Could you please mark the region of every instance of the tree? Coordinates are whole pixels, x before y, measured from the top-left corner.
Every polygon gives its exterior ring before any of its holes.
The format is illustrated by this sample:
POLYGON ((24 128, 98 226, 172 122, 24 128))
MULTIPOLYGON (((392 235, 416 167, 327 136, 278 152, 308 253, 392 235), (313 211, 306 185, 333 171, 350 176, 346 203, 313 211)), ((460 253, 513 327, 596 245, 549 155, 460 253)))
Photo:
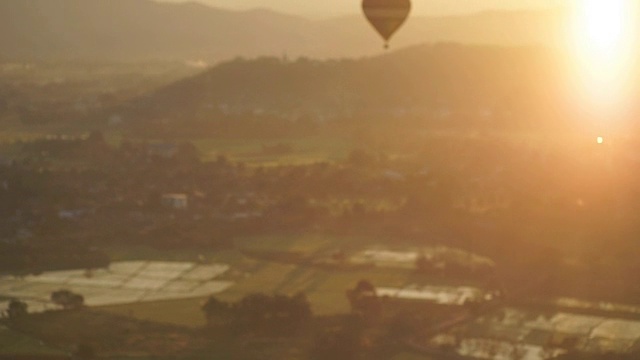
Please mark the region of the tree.
POLYGON ((24 302, 17 299, 12 299, 9 303, 8 308, 6 311, 6 315, 11 321, 16 320, 22 318, 28 314, 28 305, 24 302))
POLYGON ((233 306, 234 312, 234 324, 244 329, 268 329, 286 332, 295 331, 308 322, 312 314, 310 304, 304 294, 300 293, 293 296, 277 295, 270 296, 263 294, 251 294, 245 297, 233 306))
POLYGON ((300 292, 290 298, 288 307, 289 315, 291 320, 298 324, 303 324, 310 320, 312 316, 312 312, 310 303, 308 299, 304 293, 300 292))
POLYGON ((236 327, 243 329, 255 328, 262 327, 265 323, 268 317, 270 302, 270 298, 267 294, 256 293, 254 294, 250 294, 244 297, 232 306, 234 314, 233 322, 236 327))
POLYGON ((212 296, 202 305, 201 310, 205 313, 205 317, 208 325, 217 325, 228 324, 232 317, 231 314, 231 306, 227 303, 219 300, 212 296))
POLYGON ((289 333, 299 330, 311 319, 312 315, 310 304, 307 298, 302 292, 292 296, 276 295, 271 296, 260 293, 255 293, 246 296, 232 304, 222 302, 211 296, 203 305, 202 309, 209 325, 215 325, 228 326, 232 330, 244 332, 251 331, 266 331, 282 333, 289 333))
POLYGON ((376 293, 375 287, 370 281, 366 280, 360 280, 357 284, 355 290, 358 294, 362 295, 371 296, 375 296, 375 291, 376 293))
POLYGON ((415 263, 416 271, 422 273, 427 273, 432 272, 434 267, 433 264, 428 258, 421 254, 417 258, 415 263))
POLYGON ((64 290, 59 290, 52 293, 50 298, 53 303, 61 307, 66 310, 74 309, 78 309, 84 306, 84 298, 82 295, 74 293, 68 290, 62 289, 64 290))
POLYGON ((347 297, 351 306, 352 312, 361 316, 369 320, 375 320, 380 314, 382 309, 380 300, 377 296, 375 288, 372 283, 367 280, 360 280, 354 289, 347 290, 347 297))

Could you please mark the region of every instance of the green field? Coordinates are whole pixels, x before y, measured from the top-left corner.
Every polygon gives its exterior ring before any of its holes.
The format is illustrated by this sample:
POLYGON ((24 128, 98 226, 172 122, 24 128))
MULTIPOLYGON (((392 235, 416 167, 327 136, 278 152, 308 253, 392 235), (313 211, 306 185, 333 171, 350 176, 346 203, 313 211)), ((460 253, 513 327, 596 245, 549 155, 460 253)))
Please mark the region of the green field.
MULTIPOLYGON (((229 301, 235 301, 249 294, 258 292, 267 293, 294 294, 298 292, 304 292, 308 297, 315 315, 329 315, 347 313, 351 310, 345 295, 346 290, 353 287, 359 280, 366 279, 377 285, 390 286, 400 286, 407 285, 412 275, 406 271, 383 269, 378 269, 351 271, 326 270, 313 267, 304 267, 291 264, 284 264, 269 262, 253 262, 245 260, 245 269, 249 269, 247 264, 251 263, 253 269, 245 273, 239 274, 232 271, 231 275, 236 284, 226 291, 215 296, 220 300, 229 301)), ((204 325, 204 318, 200 308, 206 298, 174 300, 101 307, 100 310, 115 314, 133 317, 139 319, 191 327, 198 327, 204 325)))
MULTIPOLYGON (((344 160, 355 146, 352 140, 345 137, 315 136, 308 137, 294 137, 267 139, 234 139, 196 138, 172 139, 173 143, 192 142, 200 152, 202 161, 215 161, 219 156, 223 156, 232 161, 242 162, 254 166, 298 165, 319 162, 334 162, 344 160), (271 154, 263 152, 263 146, 273 146, 279 144, 289 145, 292 149, 290 153, 276 154, 271 154)), ((0 144, 3 148, 2 153, 6 155, 18 155, 18 150, 9 147, 20 141, 30 141, 46 138, 53 135, 79 136, 89 134, 93 129, 79 125, 71 127, 57 125, 27 126, 9 123, 0 133, 0 144)), ((104 131, 105 140, 112 146, 117 147, 126 140, 135 142, 142 139, 131 138, 118 132, 104 131)), ((144 139, 144 141, 157 142, 164 141, 161 139, 144 139)))
POLYGON ((194 328, 205 325, 205 319, 200 309, 206 298, 195 298, 193 299, 185 299, 166 301, 136 303, 124 305, 109 306, 98 308, 98 310, 111 314, 130 317, 140 320, 179 325, 194 328))
MULTIPOLYGON (((258 259, 244 255, 239 251, 193 251, 188 250, 165 252, 145 247, 115 247, 107 250, 114 261, 134 260, 194 261, 201 255, 210 261, 228 263, 232 269, 221 278, 236 282, 231 288, 217 296, 220 300, 235 301, 246 295, 257 292, 291 294, 302 291, 308 296, 315 314, 324 315, 347 313, 350 309, 344 292, 364 278, 377 285, 388 286, 403 286, 412 281, 412 272, 405 270, 383 269, 349 270, 330 270, 312 266, 302 266, 258 259)), ((239 249, 257 252, 294 252, 309 256, 340 248, 346 244, 353 246, 366 240, 304 234, 306 235, 287 235, 239 239, 235 242, 239 249)), ((191 299, 104 307, 100 309, 108 312, 153 321, 196 327, 204 324, 204 318, 199 308, 205 298, 191 299)))
MULTIPOLYGON (((249 294, 258 292, 270 294, 278 293, 290 295, 303 291, 310 300, 313 312, 318 315, 330 315, 347 313, 351 310, 345 294, 347 289, 353 288, 358 281, 365 279, 377 286, 388 287, 403 287, 408 285, 426 283, 434 285, 471 285, 467 283, 460 283, 450 279, 437 278, 431 279, 417 274, 411 269, 377 268, 332 269, 304 263, 298 264, 268 259, 271 254, 293 253, 307 259, 320 257, 340 249, 348 251, 359 250, 376 242, 371 239, 328 236, 317 234, 306 234, 300 235, 291 234, 287 235, 243 238, 234 241, 238 250, 216 251, 179 250, 167 252, 145 247, 114 247, 107 250, 113 261, 140 260, 179 261, 196 261, 200 256, 208 261, 225 263, 231 266, 231 270, 220 279, 234 281, 234 285, 222 293, 215 295, 218 299, 226 301, 236 301, 249 294)), ((102 307, 107 312, 151 321, 196 327, 204 325, 204 317, 199 308, 206 298, 188 299, 102 307)))

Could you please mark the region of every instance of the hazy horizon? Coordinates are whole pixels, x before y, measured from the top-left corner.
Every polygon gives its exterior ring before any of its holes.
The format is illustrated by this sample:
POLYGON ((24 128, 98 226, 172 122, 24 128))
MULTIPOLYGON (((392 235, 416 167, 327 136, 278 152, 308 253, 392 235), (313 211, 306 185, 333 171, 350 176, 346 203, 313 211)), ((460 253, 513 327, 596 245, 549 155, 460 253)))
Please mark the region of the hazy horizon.
MULTIPOLYGON (((314 17, 326 17, 360 13, 361 0, 346 1, 342 0, 314 0, 303 2, 296 0, 280 0, 276 3, 264 0, 246 0, 242 1, 232 0, 154 0, 162 2, 196 2, 211 6, 237 10, 245 10, 259 8, 264 8, 295 15, 314 17)), ((454 2, 446 0, 413 0, 413 16, 434 16, 464 14, 489 10, 507 10, 534 9, 558 7, 567 2, 556 0, 459 0, 454 2)))
POLYGON ((98 360, 102 359, 359 360, 640 360, 640 0, 0 0, 0 249, 0 359, 98 360))

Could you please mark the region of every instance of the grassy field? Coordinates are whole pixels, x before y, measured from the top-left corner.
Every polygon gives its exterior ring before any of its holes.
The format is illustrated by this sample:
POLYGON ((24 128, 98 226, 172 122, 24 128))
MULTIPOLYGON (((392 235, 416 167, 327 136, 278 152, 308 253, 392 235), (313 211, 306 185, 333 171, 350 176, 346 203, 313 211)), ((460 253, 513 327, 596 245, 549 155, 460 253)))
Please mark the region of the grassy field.
MULTIPOLYGON (((446 279, 429 279, 417 274, 410 269, 376 268, 350 269, 331 269, 310 265, 279 262, 247 255, 243 251, 255 253, 289 252, 299 254, 306 258, 324 255, 339 249, 358 250, 370 245, 372 240, 368 239, 337 237, 316 234, 288 235, 244 238, 236 240, 238 250, 220 251, 199 251, 195 250, 161 251, 146 247, 114 247, 107 250, 113 261, 136 260, 183 261, 196 261, 200 255, 209 261, 224 263, 231 266, 231 270, 220 278, 235 282, 231 288, 215 296, 220 300, 229 301, 236 301, 249 294, 259 292, 270 294, 278 293, 291 295, 303 291, 310 300, 314 313, 318 315, 330 315, 346 313, 351 311, 345 293, 347 289, 353 288, 358 281, 365 279, 377 286, 386 287, 402 287, 413 284, 453 285, 471 285, 467 283, 459 283, 446 279)), ((110 313, 133 317, 145 320, 191 327, 198 327, 204 325, 204 318, 199 308, 206 298, 152 302, 148 303, 111 306, 100 309, 110 313)))
POLYGON ((138 303, 101 307, 97 309, 110 314, 131 317, 140 320, 171 324, 188 327, 195 328, 205 325, 205 319, 200 309, 206 298, 195 298, 191 299, 185 299, 165 301, 138 303))
MULTIPOLYGON (((62 355, 73 350, 79 344, 88 344, 96 351, 99 357, 115 360, 170 359, 239 359, 264 359, 300 360, 309 359, 309 354, 314 342, 313 337, 319 327, 330 326, 335 320, 323 319, 313 324, 312 328, 304 330, 291 337, 269 337, 264 335, 249 337, 239 340, 232 340, 225 337, 217 338, 211 333, 126 319, 99 311, 85 309, 78 311, 56 312, 33 315, 21 322, 20 329, 31 335, 60 345, 65 351, 38 348, 40 342, 14 332, 0 329, 0 355, 6 356, 21 355, 62 355)), ((430 360, 429 358, 410 353, 401 353, 390 359, 399 360, 430 360)))
POLYGON ((174 261, 195 262, 202 258, 209 261, 216 262, 236 262, 241 260, 242 255, 236 251, 201 249, 189 249, 183 250, 179 249, 163 250, 148 246, 126 245, 114 245, 100 248, 108 254, 112 262, 121 261, 146 260, 153 261, 174 261))
MULTIPOLYGON (((329 136, 311 136, 309 137, 291 137, 267 139, 237 139, 195 138, 173 139, 168 141, 176 143, 183 142, 192 142, 200 152, 203 161, 213 161, 220 155, 226 156, 229 160, 242 162, 254 166, 294 165, 318 162, 333 162, 345 159, 355 145, 352 140, 345 137, 329 136), (291 153, 281 154, 269 154, 263 152, 263 146, 272 146, 279 144, 289 145, 292 149, 291 153)), ((27 126, 14 119, 3 119, 6 124, 0 132, 0 153, 6 156, 14 156, 19 155, 19 150, 10 146, 21 141, 26 142, 46 138, 52 135, 61 135, 74 136, 87 135, 93 130, 93 126, 82 123, 58 124, 31 126, 27 126)), ((163 139, 143 139, 131 138, 125 133, 103 129, 105 139, 110 146, 119 147, 124 140, 136 141, 163 142, 163 139)))
POLYGON ((8 329, 4 327, 0 326, 0 354, 7 356, 30 355, 65 355, 64 351, 47 346, 42 342, 17 332, 8 329))
MULTIPOLYGON (((55 343, 69 351, 75 349, 78 344, 87 344, 95 350, 99 359, 146 360, 180 359, 187 360, 219 359, 240 360, 276 359, 289 360, 308 360, 316 329, 327 326, 325 319, 311 323, 311 327, 286 337, 269 334, 261 334, 237 338, 214 332, 197 330, 124 318, 93 309, 84 309, 75 311, 64 311, 30 315, 19 324, 21 331, 51 343, 55 343)), ((12 354, 0 351, 1 355, 12 354)))
MULTIPOLYGON (((82 309, 80 310, 50 312, 38 314, 33 314, 21 320, 16 326, 21 332, 42 340, 47 343, 55 344, 67 352, 71 352, 80 344, 87 344, 93 347, 96 352, 105 358, 148 357, 155 356, 155 358, 172 356, 174 359, 176 354, 184 354, 195 349, 208 348, 209 339, 192 332, 184 328, 134 320, 92 309, 82 309)), ((33 354, 37 347, 27 346, 28 354, 33 354)), ((0 354, 10 354, 1 349, 0 354)))
MULTIPOLYGON (((269 262, 253 262, 251 271, 246 273, 231 275, 236 284, 221 294, 215 295, 218 299, 226 301, 236 301, 249 294, 258 292, 267 293, 294 294, 298 292, 304 292, 311 303, 314 314, 321 315, 329 315, 346 313, 350 311, 349 305, 345 293, 347 289, 353 288, 358 281, 366 279, 377 285, 393 287, 407 285, 411 277, 409 272, 398 270, 378 269, 351 271, 326 270, 314 267, 307 267, 269 262)), ((205 324, 204 318, 200 308, 206 298, 185 299, 100 307, 100 311, 156 322, 173 324, 190 327, 199 327, 205 324)))
POLYGON ((318 234, 305 234, 301 235, 292 235, 270 236, 243 238, 236 240, 235 244, 239 249, 252 251, 265 252, 288 252, 297 253, 302 255, 309 256, 325 251, 339 248, 345 244, 352 244, 358 241, 357 239, 338 237, 327 236, 318 234))

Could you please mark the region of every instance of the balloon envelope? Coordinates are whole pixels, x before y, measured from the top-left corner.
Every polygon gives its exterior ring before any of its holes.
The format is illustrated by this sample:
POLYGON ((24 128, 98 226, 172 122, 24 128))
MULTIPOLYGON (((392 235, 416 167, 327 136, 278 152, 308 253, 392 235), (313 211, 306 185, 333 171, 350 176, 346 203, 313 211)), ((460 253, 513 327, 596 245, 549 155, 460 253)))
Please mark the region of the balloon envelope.
POLYGON ((363 0, 362 6, 365 16, 371 24, 385 41, 385 43, 388 42, 393 35, 403 24, 406 20, 411 10, 411 0, 363 0))

